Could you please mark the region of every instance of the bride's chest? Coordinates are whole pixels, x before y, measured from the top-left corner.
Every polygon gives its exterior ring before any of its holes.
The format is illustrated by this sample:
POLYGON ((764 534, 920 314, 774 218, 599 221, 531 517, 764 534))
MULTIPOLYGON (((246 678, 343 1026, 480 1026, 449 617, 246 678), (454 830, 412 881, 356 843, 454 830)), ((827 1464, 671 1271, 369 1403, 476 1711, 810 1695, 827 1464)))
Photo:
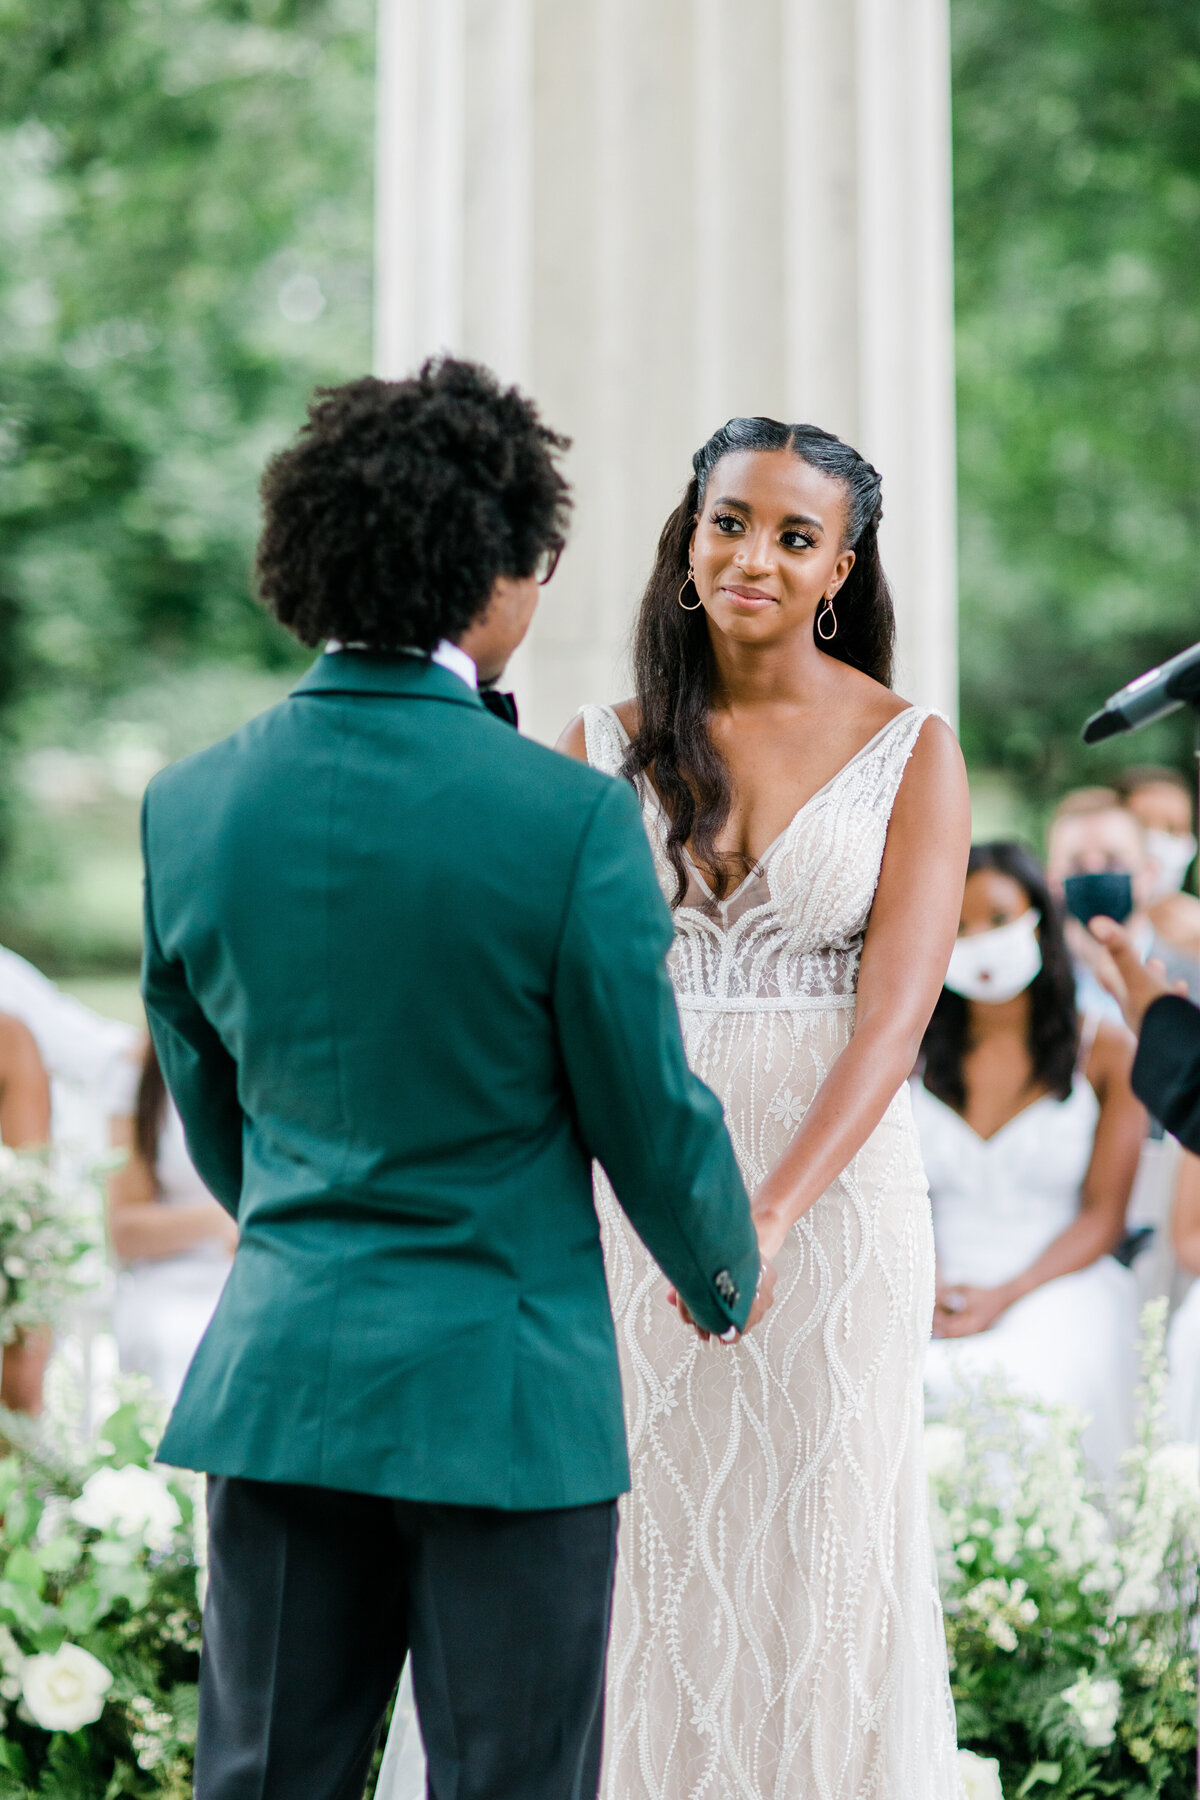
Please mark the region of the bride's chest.
MULTIPOLYGON (((675 916, 677 937, 726 938, 734 944, 771 939, 795 952, 837 945, 848 947, 861 939, 870 916, 886 842, 888 817, 857 784, 843 783, 822 794, 800 810, 758 865, 723 901, 717 903, 688 859, 688 894, 675 916)), ((674 893, 675 877, 664 851, 662 817, 646 819, 655 844, 661 884, 669 899, 674 893)))

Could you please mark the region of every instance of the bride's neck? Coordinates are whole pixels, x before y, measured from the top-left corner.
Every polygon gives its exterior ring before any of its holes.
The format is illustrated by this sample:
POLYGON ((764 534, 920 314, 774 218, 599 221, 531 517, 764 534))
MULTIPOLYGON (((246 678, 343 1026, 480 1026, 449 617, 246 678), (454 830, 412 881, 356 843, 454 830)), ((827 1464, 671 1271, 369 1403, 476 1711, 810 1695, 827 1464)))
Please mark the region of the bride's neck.
POLYGON ((710 638, 715 668, 713 698, 716 705, 727 708, 784 703, 803 706, 818 703, 826 696, 836 672, 831 659, 820 651, 806 634, 797 633, 780 642, 754 643, 733 639, 710 628, 710 638))

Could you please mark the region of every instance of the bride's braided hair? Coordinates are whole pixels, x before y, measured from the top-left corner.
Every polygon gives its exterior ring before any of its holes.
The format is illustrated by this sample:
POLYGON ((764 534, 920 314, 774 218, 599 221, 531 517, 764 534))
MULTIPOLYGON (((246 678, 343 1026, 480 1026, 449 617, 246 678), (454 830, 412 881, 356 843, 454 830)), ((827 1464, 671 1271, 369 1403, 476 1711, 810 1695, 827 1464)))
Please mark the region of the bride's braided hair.
POLYGON ((746 417, 729 420, 694 454, 692 478, 681 501, 665 525, 635 627, 632 649, 640 723, 622 770, 635 783, 652 770, 655 786, 671 822, 666 849, 678 882, 674 905, 681 904, 688 882, 682 851, 689 842, 694 859, 709 875, 717 899, 746 871, 715 848, 732 803, 732 777, 707 730, 714 667, 704 609, 685 611, 678 603, 678 592, 688 572, 690 542, 712 472, 723 457, 733 452, 786 450, 844 485, 848 504, 843 548, 855 550, 855 563, 837 595, 838 634, 820 649, 890 687, 893 676, 895 621, 890 591, 879 557, 877 535, 882 512, 880 474, 850 446, 817 426, 746 417))

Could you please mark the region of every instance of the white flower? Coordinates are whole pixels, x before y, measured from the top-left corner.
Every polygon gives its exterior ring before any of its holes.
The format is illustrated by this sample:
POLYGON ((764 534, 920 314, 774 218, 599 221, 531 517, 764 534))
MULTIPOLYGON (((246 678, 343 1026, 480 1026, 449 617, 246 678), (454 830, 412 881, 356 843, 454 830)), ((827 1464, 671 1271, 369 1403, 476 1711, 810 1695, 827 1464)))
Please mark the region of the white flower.
POLYGON ((924 1443, 927 1473, 932 1482, 951 1482, 960 1474, 965 1460, 966 1444, 965 1433, 958 1427, 940 1423, 931 1423, 925 1426, 924 1443))
POLYGON ((804 1119, 807 1108, 807 1104, 802 1096, 794 1094, 790 1086, 773 1100, 767 1110, 767 1116, 790 1128, 798 1127, 804 1119))
POLYGON ((1114 1679, 1095 1681, 1085 1672, 1072 1686, 1062 1691, 1061 1697, 1079 1721, 1084 1745, 1102 1749, 1113 1742, 1120 1709, 1121 1692, 1119 1683, 1114 1679))
MULTIPOLYGON (((18 1675, 26 1659, 9 1627, 5 1625, 0 1625, 0 1667, 7 1676, 18 1675)), ((15 1698, 15 1695, 5 1695, 6 1698, 15 1698)))
POLYGON ((1004 1800, 997 1759, 981 1758, 969 1750, 959 1749, 957 1755, 957 1769, 963 1800, 1004 1800))
POLYGON ((1149 1462, 1150 1475, 1173 1499, 1177 1507, 1187 1505, 1200 1506, 1200 1443, 1170 1442, 1162 1445, 1152 1453, 1149 1462))
POLYGON ((31 1656, 24 1664, 22 1688, 23 1699, 34 1722, 44 1730, 72 1732, 96 1721, 101 1715, 113 1677, 107 1668, 88 1652, 74 1644, 64 1643, 56 1653, 31 1656))
POLYGON ((147 1470, 133 1464, 119 1469, 104 1466, 88 1479, 79 1498, 70 1505, 71 1514, 81 1524, 98 1530, 138 1535, 150 1550, 167 1550, 171 1545, 174 1533, 181 1523, 181 1514, 177 1503, 162 1480, 147 1470))
POLYGON ((996 1528, 992 1538, 992 1550, 995 1561, 1002 1566, 1006 1566, 1015 1561, 1022 1544, 1022 1534, 1020 1526, 1010 1523, 1006 1523, 996 1528))

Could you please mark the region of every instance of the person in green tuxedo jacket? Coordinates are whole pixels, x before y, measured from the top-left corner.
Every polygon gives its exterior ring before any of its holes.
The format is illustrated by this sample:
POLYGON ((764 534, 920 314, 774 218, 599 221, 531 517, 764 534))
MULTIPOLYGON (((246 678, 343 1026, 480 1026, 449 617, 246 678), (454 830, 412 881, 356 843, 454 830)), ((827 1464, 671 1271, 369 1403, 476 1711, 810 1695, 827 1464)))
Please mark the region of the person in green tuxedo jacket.
POLYGON ((364 379, 317 395, 299 439, 268 466, 257 577, 264 600, 304 643, 327 648, 287 700, 231 737, 156 776, 144 800, 145 1000, 157 1050, 199 1173, 240 1226, 236 1263, 169 1422, 161 1459, 209 1473, 210 1546, 196 1787, 199 1800, 344 1800, 360 1795, 386 1705, 409 1650, 434 1800, 584 1800, 595 1792, 617 1497, 629 1482, 617 1361, 591 1182, 594 1158, 703 1334, 735 1336, 770 1302, 745 1194, 716 1099, 687 1068, 665 958, 673 936, 632 789, 519 736, 488 691, 524 632, 562 546, 570 496, 556 460, 567 442, 545 428, 531 402, 474 365, 443 358, 402 383, 364 379))

